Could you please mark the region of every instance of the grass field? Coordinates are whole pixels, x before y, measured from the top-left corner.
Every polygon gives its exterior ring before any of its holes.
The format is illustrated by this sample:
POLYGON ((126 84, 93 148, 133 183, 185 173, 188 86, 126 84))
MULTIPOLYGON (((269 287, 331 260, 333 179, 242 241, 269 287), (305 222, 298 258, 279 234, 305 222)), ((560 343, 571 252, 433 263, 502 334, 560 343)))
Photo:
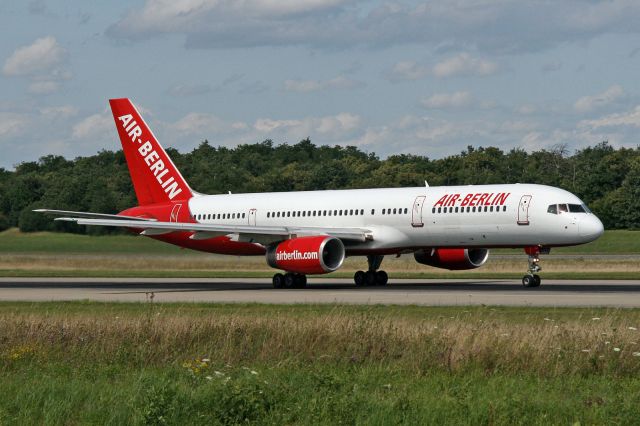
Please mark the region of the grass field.
MULTIPOLYGON (((263 257, 244 257, 215 255, 185 250, 146 238, 123 235, 115 236, 90 236, 56 233, 43 233, 23 234, 13 229, 0 234, 0 276, 153 277, 270 277, 275 271, 268 267, 263 257)), ((640 277, 640 263, 637 258, 625 258, 624 255, 640 254, 640 233, 636 231, 607 231, 602 238, 588 245, 552 250, 552 254, 541 259, 545 278, 590 278, 631 279, 640 277), (569 259, 556 255, 572 255, 576 257, 569 259)), ((519 250, 504 250, 492 250, 488 263, 481 268, 470 271, 452 272, 417 264, 410 254, 398 258, 390 256, 384 259, 383 267, 396 278, 454 278, 458 277, 519 279, 526 268, 526 256, 519 250), (504 258, 505 254, 514 256, 504 258)), ((362 257, 346 259, 344 267, 329 277, 351 277, 356 270, 365 268, 366 262, 362 257)))
POLYGON ((1 303, 0 312, 0 424, 235 424, 248 422, 262 424, 603 424, 634 424, 640 414, 640 310, 523 308, 369 307, 336 306, 103 304, 97 303, 1 303))

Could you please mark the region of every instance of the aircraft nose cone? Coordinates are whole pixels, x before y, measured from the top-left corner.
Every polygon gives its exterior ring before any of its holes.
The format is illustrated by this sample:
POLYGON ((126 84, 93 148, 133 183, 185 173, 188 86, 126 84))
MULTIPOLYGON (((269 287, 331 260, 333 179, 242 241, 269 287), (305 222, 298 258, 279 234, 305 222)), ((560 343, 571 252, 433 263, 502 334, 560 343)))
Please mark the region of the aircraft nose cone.
POLYGON ((602 235, 604 231, 604 227, 601 221, 594 215, 588 215, 590 216, 580 223, 579 228, 579 232, 581 236, 586 238, 588 241, 592 241, 598 238, 602 235))

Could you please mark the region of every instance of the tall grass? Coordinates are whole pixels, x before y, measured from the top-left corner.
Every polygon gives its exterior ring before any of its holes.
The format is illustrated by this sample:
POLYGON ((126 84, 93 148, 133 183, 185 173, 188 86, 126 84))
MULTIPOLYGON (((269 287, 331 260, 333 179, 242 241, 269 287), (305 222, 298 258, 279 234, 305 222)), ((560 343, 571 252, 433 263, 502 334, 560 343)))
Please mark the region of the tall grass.
POLYGON ((0 424, 381 424, 631 424, 639 417, 640 357, 638 353, 640 310, 495 308, 458 308, 310 306, 109 304, 89 303, 2 303, 0 313, 0 424))
POLYGON ((422 374, 435 370, 451 372, 479 369, 485 372, 529 372, 546 376, 598 374, 603 373, 619 376, 640 374, 640 336, 637 324, 626 323, 624 314, 612 314, 600 319, 585 318, 561 321, 533 319, 529 322, 514 323, 489 315, 481 310, 447 317, 426 319, 398 318, 367 311, 354 312, 345 306, 330 312, 299 316, 285 310, 273 315, 250 316, 245 312, 232 313, 211 311, 211 315, 197 317, 184 312, 165 311, 161 305, 150 305, 136 314, 121 314, 113 316, 86 314, 23 314, 18 312, 0 313, 0 339, 5 365, 15 358, 30 357, 35 360, 63 359, 71 364, 118 362, 136 367, 153 365, 180 364, 184 359, 202 356, 224 363, 271 363, 275 365, 342 364, 362 364, 391 365, 422 374))

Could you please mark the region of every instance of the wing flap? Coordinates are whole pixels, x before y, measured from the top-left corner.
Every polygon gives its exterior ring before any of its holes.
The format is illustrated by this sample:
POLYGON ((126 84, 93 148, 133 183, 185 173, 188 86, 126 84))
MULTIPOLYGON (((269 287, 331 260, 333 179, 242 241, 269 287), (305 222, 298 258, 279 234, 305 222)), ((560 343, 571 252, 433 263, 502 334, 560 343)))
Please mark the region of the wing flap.
POLYGON ((346 240, 365 241, 373 239, 371 231, 367 229, 357 228, 299 227, 271 226, 227 225, 193 223, 173 222, 142 221, 136 220, 106 219, 83 218, 76 217, 61 217, 54 220, 75 222, 80 225, 125 227, 129 228, 142 229, 145 235, 159 235, 172 232, 194 232, 193 239, 207 239, 222 235, 237 234, 239 239, 256 241, 273 240, 275 236, 284 239, 305 235, 329 235, 346 240))
POLYGON ((138 221, 155 221, 155 219, 110 214, 99 213, 71 211, 50 209, 35 209, 34 212, 42 213, 55 216, 67 216, 71 218, 103 219, 123 220, 138 221))

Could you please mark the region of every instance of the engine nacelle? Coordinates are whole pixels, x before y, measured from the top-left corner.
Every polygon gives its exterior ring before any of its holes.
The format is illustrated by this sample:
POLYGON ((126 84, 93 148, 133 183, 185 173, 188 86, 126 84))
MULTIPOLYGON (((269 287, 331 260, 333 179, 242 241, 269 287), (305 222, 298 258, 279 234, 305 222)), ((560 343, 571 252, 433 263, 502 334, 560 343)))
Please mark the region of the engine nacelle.
POLYGON ((489 254, 489 250, 482 248, 473 248, 469 249, 459 248, 440 248, 438 249, 422 249, 414 253, 415 260, 419 263, 439 268, 454 270, 459 270, 474 269, 480 267, 487 261, 489 254))
POLYGON ((274 268, 296 273, 305 274, 322 274, 332 272, 336 270, 342 266, 345 256, 345 251, 343 243, 338 238, 327 236, 310 236, 295 238, 283 241, 277 245, 268 248, 266 254, 267 263, 274 268))

